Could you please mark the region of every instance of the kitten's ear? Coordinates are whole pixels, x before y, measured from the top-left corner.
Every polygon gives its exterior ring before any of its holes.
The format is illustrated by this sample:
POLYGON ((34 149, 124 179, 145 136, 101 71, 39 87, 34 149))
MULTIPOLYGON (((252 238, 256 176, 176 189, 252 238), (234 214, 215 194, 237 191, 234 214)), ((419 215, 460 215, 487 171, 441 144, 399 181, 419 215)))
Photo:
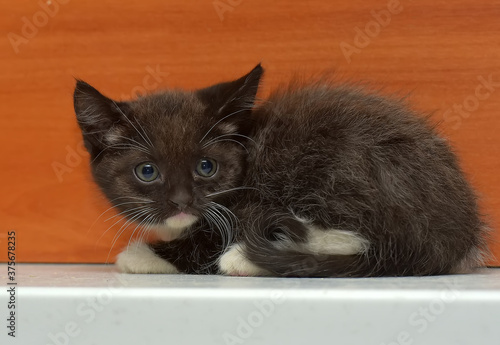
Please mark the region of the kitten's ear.
POLYGON ((198 91, 197 93, 201 100, 215 111, 216 115, 220 117, 226 116, 236 111, 243 110, 250 110, 253 106, 261 77, 264 71, 261 65, 259 63, 254 69, 244 76, 234 81, 221 83, 198 91))
POLYGON ((103 95, 97 90, 90 85, 83 81, 77 79, 74 95, 74 107, 77 119, 83 135, 85 145, 90 154, 93 155, 101 151, 110 143, 108 139, 112 137, 114 131, 118 131, 117 125, 122 117, 123 112, 126 107, 126 103, 118 103, 103 95))

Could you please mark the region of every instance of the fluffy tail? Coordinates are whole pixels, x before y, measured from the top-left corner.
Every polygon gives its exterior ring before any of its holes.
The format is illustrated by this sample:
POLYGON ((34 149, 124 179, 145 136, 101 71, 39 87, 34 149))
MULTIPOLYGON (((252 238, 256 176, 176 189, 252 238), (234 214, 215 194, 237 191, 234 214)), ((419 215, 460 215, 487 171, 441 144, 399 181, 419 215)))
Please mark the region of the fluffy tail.
POLYGON ((368 255, 363 253, 354 255, 332 255, 315 253, 307 249, 308 229, 303 222, 289 216, 275 217, 268 216, 255 220, 252 225, 248 227, 243 235, 244 253, 248 260, 270 272, 275 276, 290 277, 363 277, 380 275, 376 268, 376 263, 370 261, 368 255))

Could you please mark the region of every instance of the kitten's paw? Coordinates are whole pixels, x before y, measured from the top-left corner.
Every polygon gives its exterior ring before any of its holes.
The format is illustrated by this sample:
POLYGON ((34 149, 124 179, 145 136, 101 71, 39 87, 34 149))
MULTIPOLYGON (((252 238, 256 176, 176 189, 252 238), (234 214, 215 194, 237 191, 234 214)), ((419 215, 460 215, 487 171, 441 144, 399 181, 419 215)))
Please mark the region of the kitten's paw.
POLYGON ((116 264, 120 271, 124 273, 149 274, 175 274, 179 272, 174 265, 156 255, 153 251, 146 243, 138 242, 134 242, 117 256, 116 264))
POLYGON ((219 269, 222 274, 234 276, 267 276, 272 275, 268 271, 261 268, 257 266, 248 260, 243 254, 244 246, 239 244, 234 244, 220 257, 219 262, 219 269))

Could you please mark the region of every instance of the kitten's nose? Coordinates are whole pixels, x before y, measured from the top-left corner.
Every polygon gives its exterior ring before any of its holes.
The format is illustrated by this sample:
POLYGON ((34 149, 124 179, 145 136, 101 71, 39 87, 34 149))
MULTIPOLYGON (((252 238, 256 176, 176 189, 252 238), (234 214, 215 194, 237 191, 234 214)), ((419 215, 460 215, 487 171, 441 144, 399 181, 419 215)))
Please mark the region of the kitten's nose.
POLYGON ((178 190, 173 192, 168 201, 180 210, 184 209, 188 206, 192 204, 193 200, 191 193, 190 194, 187 190, 181 189, 183 190, 178 190))

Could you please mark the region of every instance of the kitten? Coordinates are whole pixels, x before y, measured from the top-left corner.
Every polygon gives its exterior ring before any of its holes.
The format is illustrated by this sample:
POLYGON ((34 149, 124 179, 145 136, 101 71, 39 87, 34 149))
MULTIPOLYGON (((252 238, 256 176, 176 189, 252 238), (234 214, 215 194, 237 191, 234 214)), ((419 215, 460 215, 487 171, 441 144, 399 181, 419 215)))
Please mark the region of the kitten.
POLYGON ((91 160, 94 179, 111 202, 132 222, 157 231, 164 240, 151 244, 135 243, 119 255, 117 263, 121 271, 135 273, 185 273, 311 277, 343 277, 431 275, 466 271, 479 265, 487 251, 485 239, 487 227, 480 218, 475 195, 465 178, 450 147, 425 119, 407 108, 405 103, 366 93, 357 88, 322 81, 305 85, 291 84, 272 93, 268 100, 254 104, 263 69, 259 64, 248 74, 239 79, 192 92, 166 91, 125 102, 112 101, 81 80, 77 82, 74 96, 75 110, 91 160))

